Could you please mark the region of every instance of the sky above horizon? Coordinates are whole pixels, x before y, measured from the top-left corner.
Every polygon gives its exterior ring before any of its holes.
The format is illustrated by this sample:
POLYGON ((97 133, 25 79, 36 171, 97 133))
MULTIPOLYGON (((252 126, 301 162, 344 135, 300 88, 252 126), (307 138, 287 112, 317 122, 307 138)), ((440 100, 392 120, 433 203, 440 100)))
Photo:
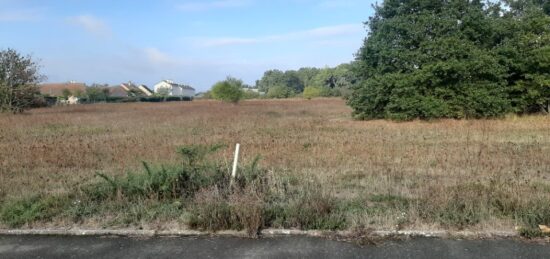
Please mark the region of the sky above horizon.
POLYGON ((326 67, 352 61, 367 34, 363 24, 373 12, 373 0, 274 0, 270 1, 250 0, 160 0, 154 1, 132 0, 0 0, 0 49, 12 48, 24 54, 31 54, 41 65, 41 73, 48 77, 47 82, 60 82, 75 81, 87 83, 107 83, 113 85, 129 81, 152 85, 165 78, 191 85, 200 91, 208 90, 212 84, 230 75, 242 79, 251 85, 269 69, 297 69, 301 67, 326 67))

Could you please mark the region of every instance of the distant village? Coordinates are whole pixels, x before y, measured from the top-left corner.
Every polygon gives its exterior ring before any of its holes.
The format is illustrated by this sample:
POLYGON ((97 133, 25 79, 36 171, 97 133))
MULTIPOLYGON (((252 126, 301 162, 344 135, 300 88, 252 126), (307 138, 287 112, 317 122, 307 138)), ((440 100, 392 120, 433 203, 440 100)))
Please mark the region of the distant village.
POLYGON ((179 84, 170 80, 162 80, 151 88, 142 84, 136 84, 132 82, 124 83, 116 86, 100 85, 87 86, 86 84, 72 81, 64 83, 49 83, 40 85, 39 90, 41 94, 50 100, 50 102, 55 102, 59 104, 73 104, 86 103, 100 101, 114 102, 137 101, 155 101, 168 100, 172 101, 181 100, 188 101, 193 100, 196 94, 196 90, 190 86, 183 84, 179 84))

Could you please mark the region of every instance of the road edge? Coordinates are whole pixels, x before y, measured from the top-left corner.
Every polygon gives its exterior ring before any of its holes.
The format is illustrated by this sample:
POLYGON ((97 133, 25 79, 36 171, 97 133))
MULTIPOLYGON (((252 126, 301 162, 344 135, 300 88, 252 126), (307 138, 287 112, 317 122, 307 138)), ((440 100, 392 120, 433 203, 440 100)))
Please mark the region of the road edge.
MULTIPOLYGON (((140 237, 183 237, 206 236, 239 237, 248 237, 247 233, 243 231, 230 231, 208 232, 189 230, 162 230, 104 229, 100 230, 94 229, 0 229, 0 235, 14 236, 21 235, 42 235, 65 236, 117 236, 140 237)), ((371 237, 389 238, 390 237, 422 237, 445 238, 469 238, 474 239, 497 238, 520 238, 519 232, 511 231, 486 231, 482 232, 468 231, 431 231, 411 230, 395 231, 373 230, 361 234, 371 237)), ((310 230, 280 229, 265 229, 260 232, 260 236, 270 237, 283 236, 329 237, 333 236, 354 238, 358 236, 358 233, 353 231, 332 231, 310 230)))

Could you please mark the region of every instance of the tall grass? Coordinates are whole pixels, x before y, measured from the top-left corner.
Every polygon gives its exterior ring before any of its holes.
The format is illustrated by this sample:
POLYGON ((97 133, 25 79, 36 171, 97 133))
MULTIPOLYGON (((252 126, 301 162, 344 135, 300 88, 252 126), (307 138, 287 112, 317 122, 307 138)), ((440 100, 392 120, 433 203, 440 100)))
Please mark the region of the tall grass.
POLYGON ((534 231, 537 224, 549 224, 545 203, 550 195, 550 116, 512 117, 500 120, 447 120, 424 122, 353 121, 349 115, 351 111, 340 99, 246 101, 237 106, 208 101, 185 103, 139 104, 108 104, 33 110, 21 116, 0 115, 0 206, 6 215, 14 215, 9 204, 32 197, 65 197, 68 205, 44 218, 32 217, 17 224, 36 226, 50 224, 64 226, 74 224, 91 227, 137 227, 152 228, 187 227, 192 218, 196 228, 219 229, 215 224, 202 224, 198 208, 202 200, 223 200, 219 215, 228 207, 232 228, 242 228, 246 226, 313 228, 441 229, 510 230, 520 227, 534 231), (242 143, 244 164, 239 170, 253 172, 238 179, 234 190, 228 187, 228 172, 232 149, 219 147, 215 153, 208 152, 215 143, 242 143), (256 153, 262 158, 251 171, 256 153), (247 208, 253 208, 253 217, 243 212, 247 208), (303 218, 301 213, 316 215, 303 218))

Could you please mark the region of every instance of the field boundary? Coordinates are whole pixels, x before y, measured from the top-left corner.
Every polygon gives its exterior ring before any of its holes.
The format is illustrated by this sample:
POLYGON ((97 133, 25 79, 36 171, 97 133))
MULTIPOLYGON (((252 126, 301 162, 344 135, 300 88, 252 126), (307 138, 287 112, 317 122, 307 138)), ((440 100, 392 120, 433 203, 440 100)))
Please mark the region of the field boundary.
MULTIPOLYGON (((182 237, 205 236, 236 237, 249 237, 245 231, 230 231, 208 232, 189 230, 140 230, 126 229, 114 230, 104 229, 100 230, 88 229, 0 229, 0 235, 8 235, 15 236, 19 235, 60 236, 114 236, 137 237, 182 237)), ((511 231, 430 231, 414 230, 398 231, 374 230, 366 233, 365 235, 371 237, 387 238, 396 237, 421 237, 444 238, 466 238, 475 239, 498 238, 520 238, 519 232, 511 231)), ((260 236, 265 237, 290 236, 329 237, 358 237, 357 233, 352 231, 333 231, 311 230, 279 229, 266 229, 261 231, 260 236)))

